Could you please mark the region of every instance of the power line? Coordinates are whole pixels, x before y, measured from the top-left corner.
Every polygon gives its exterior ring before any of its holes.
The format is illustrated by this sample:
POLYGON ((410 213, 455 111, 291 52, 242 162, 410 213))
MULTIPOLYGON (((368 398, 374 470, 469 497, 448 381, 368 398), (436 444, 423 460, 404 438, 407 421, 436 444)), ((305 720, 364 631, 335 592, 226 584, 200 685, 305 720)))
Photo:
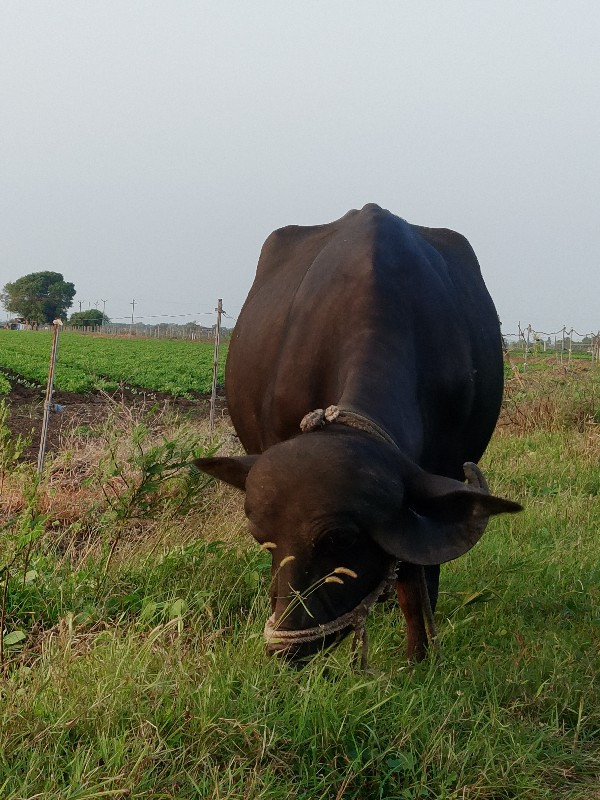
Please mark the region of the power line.
MULTIPOLYGON (((136 321, 144 319, 169 318, 176 318, 198 316, 214 316, 214 312, 189 312, 191 313, 175 314, 164 314, 142 315, 138 315, 135 317, 136 321)), ((110 318, 114 320, 131 320, 131 315, 126 316, 110 318)), ((234 317, 230 317, 231 319, 235 319, 234 317)))

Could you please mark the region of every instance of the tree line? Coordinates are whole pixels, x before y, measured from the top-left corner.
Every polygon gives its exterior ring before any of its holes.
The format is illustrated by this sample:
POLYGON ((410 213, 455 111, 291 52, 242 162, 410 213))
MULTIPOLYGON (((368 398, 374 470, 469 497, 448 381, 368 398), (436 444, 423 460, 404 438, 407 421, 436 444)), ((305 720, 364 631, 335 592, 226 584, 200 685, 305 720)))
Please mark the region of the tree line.
MULTIPOLYGON (((56 319, 67 320, 67 311, 71 307, 76 290, 74 284, 65 280, 61 273, 50 271, 41 271, 23 276, 15 281, 7 283, 0 294, 0 300, 8 312, 18 315, 25 323, 34 327, 40 324, 52 323, 56 319)), ((85 312, 76 312, 69 317, 68 323, 77 327, 99 325, 109 322, 108 317, 97 309, 91 309, 85 312)))

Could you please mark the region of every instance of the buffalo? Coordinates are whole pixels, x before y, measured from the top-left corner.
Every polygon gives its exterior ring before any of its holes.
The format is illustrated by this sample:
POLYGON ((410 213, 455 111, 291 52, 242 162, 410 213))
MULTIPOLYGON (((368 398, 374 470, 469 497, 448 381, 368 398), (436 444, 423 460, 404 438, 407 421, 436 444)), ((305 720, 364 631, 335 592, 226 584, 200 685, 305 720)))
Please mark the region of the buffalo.
POLYGON ((437 601, 440 564, 463 555, 479 540, 491 515, 521 510, 517 503, 491 495, 477 466, 497 422, 503 390, 503 351, 498 316, 482 278, 477 258, 467 240, 455 231, 416 226, 372 203, 328 225, 283 227, 270 235, 262 248, 256 276, 232 335, 226 366, 226 394, 231 419, 247 456, 202 458, 195 463, 202 470, 244 491, 250 534, 272 554, 271 616, 265 627, 267 651, 298 662, 354 631, 363 632, 365 615, 392 579, 406 620, 408 658, 423 659, 434 630, 431 616, 437 601))

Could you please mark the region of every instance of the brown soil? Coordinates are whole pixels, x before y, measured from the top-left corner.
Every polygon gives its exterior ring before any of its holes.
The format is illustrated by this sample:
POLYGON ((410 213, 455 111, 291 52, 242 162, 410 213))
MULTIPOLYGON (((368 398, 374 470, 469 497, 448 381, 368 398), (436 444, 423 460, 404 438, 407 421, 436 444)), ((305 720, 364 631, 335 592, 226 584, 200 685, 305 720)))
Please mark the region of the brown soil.
MULTIPOLYGON (((64 435, 80 426, 94 426, 103 422, 114 407, 115 401, 138 407, 151 407, 156 404, 165 405, 189 418, 201 420, 208 418, 210 406, 210 396, 202 395, 192 400, 172 397, 158 392, 139 393, 125 390, 109 396, 100 394, 80 395, 68 392, 58 391, 53 393, 46 451, 52 452, 57 450, 64 435)), ((26 452, 26 458, 36 460, 39 448, 44 405, 45 390, 25 387, 15 383, 11 392, 6 399, 10 409, 8 424, 13 435, 32 436, 31 444, 26 452)), ((220 418, 225 412, 226 406, 224 394, 221 390, 217 397, 217 413, 220 418)))

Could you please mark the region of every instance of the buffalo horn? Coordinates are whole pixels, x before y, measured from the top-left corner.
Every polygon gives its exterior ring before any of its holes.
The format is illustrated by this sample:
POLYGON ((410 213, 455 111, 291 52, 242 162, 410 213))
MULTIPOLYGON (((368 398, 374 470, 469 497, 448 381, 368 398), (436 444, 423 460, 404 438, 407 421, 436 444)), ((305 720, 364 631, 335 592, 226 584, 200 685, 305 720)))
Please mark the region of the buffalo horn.
POLYGON ((485 494, 490 494, 489 488, 486 479, 478 466, 472 462, 466 462, 463 466, 464 473, 468 484, 474 488, 482 490, 485 494))

